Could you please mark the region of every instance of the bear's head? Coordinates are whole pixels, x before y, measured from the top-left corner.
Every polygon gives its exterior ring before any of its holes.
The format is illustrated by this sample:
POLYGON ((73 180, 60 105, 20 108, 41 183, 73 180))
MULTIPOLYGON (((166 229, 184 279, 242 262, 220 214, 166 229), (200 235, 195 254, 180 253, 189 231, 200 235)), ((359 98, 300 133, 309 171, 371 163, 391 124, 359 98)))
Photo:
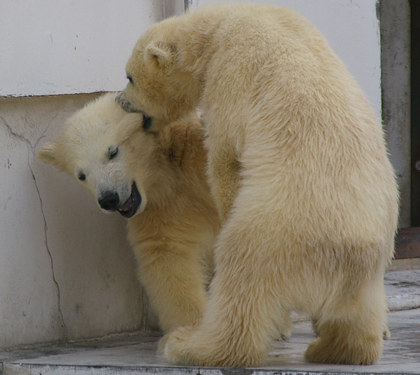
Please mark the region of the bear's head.
POLYGON ((115 93, 107 94, 88 104, 69 119, 63 132, 57 139, 44 145, 38 152, 38 158, 44 162, 52 165, 74 177, 81 185, 92 193, 101 209, 106 212, 113 212, 118 211, 122 216, 129 218, 143 211, 148 201, 146 193, 153 182, 150 160, 153 156, 156 147, 155 136, 144 131, 144 118, 143 114, 125 112, 115 101, 115 93))
POLYGON ((190 59, 191 51, 186 52, 175 32, 176 28, 173 24, 178 18, 172 18, 154 25, 138 40, 126 65, 126 73, 128 82, 126 87, 116 99, 127 112, 139 112, 145 115, 149 126, 148 131, 159 131, 165 125, 182 117, 196 108, 201 95, 200 89, 195 82, 197 78, 188 65, 190 59))

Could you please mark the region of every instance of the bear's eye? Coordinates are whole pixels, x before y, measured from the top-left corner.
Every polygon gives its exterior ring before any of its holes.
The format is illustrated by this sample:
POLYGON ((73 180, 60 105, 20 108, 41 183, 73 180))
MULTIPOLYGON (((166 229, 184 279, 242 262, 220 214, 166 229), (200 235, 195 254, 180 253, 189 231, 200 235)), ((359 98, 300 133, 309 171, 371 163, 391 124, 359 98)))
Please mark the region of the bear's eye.
POLYGON ((79 172, 78 174, 78 178, 80 181, 84 181, 86 180, 86 176, 83 172, 79 172))
POLYGON ((127 74, 127 78, 132 85, 134 85, 134 82, 132 76, 129 74, 127 74))
POLYGON ((109 160, 111 160, 115 158, 118 154, 119 150, 117 146, 116 148, 109 148, 108 152, 109 160))

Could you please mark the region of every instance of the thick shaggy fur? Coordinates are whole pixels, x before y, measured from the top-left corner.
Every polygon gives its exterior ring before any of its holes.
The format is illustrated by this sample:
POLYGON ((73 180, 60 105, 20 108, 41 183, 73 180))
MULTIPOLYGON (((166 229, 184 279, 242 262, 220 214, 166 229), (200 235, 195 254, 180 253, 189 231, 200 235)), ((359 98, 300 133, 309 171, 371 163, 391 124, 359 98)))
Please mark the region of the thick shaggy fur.
MULTIPOLYGON (((202 123, 195 112, 179 121, 171 124, 158 134, 146 133, 142 128, 143 115, 137 114, 126 114, 114 100, 116 94, 107 94, 82 109, 71 118, 61 136, 41 148, 38 155, 42 161, 51 164, 73 176, 99 200, 104 191, 112 191, 118 193, 123 204, 129 194, 134 180, 143 199, 136 215, 128 220, 128 237, 133 247, 138 264, 139 277, 158 316, 161 327, 166 334, 181 326, 197 325, 201 320, 204 309, 206 288, 213 271, 212 246, 220 225, 217 211, 211 197, 205 174, 206 154, 204 149, 202 123), (116 156, 110 158, 109 149, 118 151, 116 156), (79 181, 80 173, 85 174, 85 180, 79 181)), ((160 344, 161 350, 167 337, 165 335, 160 344)))
POLYGON ((169 337, 164 354, 175 363, 211 366, 257 366, 264 361, 271 341, 278 331, 287 332, 289 310, 309 313, 315 322, 319 337, 312 342, 304 355, 309 362, 371 364, 378 360, 382 350, 382 334, 386 321, 386 299, 383 283, 384 269, 393 256, 398 213, 398 193, 393 171, 388 159, 381 126, 357 84, 317 30, 293 11, 272 6, 236 4, 206 8, 156 24, 140 38, 126 67, 130 82, 118 99, 125 109, 142 111, 153 119, 152 130, 180 117, 198 105, 202 108, 208 136, 210 186, 223 224, 215 246, 215 273, 202 323, 197 327, 179 329, 169 337))

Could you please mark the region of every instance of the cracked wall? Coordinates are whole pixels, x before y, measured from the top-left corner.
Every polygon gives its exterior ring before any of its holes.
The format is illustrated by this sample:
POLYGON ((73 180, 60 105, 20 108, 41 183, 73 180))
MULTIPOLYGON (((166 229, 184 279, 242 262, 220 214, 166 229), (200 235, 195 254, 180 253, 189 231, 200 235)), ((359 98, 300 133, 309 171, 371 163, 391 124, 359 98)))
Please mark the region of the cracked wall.
POLYGON ((125 220, 118 215, 105 215, 97 207, 91 196, 68 176, 37 160, 35 155, 42 144, 58 135, 66 118, 97 95, 93 94, 51 97, 21 98, 0 98, 0 337, 0 349, 23 345, 61 340, 92 338, 114 333, 119 333, 155 327, 154 320, 150 324, 144 294, 137 282, 134 258, 125 236, 125 220))

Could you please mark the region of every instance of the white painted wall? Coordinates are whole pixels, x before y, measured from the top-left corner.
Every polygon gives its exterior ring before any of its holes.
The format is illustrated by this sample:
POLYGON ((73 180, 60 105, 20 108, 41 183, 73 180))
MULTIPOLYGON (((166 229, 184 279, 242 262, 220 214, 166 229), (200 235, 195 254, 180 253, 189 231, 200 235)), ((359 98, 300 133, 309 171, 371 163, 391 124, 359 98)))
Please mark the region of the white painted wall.
MULTIPOLYGON (((335 52, 344 62, 351 73, 359 83, 374 109, 378 117, 381 118, 381 85, 380 44, 380 32, 376 9, 377 0, 250 0, 241 2, 262 3, 269 3, 292 8, 305 17, 317 27, 326 38, 335 52)), ((224 2, 236 3, 241 1, 235 0, 189 0, 191 10, 203 5, 224 2)))
POLYGON ((42 0, 32 1, 0 0, 0 96, 21 96, 87 93, 102 91, 116 91, 122 89, 126 83, 125 64, 138 37, 152 24, 170 15, 183 12, 183 0, 69 0, 42 0))

